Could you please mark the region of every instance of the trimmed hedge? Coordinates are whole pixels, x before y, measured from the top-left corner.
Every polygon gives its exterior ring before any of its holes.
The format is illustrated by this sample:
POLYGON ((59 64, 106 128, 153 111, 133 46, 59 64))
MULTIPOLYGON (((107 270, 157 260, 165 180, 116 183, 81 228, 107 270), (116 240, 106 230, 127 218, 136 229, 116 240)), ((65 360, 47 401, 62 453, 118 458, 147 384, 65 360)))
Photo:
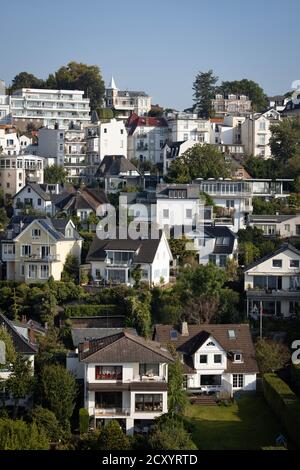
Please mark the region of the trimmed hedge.
POLYGON ((99 305, 79 304, 69 305, 65 306, 65 316, 68 318, 72 317, 95 316, 110 315, 114 315, 118 314, 118 305, 99 305))
POLYGON ((291 369, 291 377, 292 383, 298 395, 299 394, 300 396, 300 364, 296 365, 297 364, 292 364, 291 369))
POLYGON ((278 417, 285 428, 289 436, 300 450, 300 401, 288 385, 275 374, 273 373, 264 374, 263 381, 263 391, 266 401, 278 417))
POLYGON ((87 409, 83 408, 82 407, 79 411, 79 424, 80 434, 85 434, 88 432, 89 428, 89 414, 87 409))

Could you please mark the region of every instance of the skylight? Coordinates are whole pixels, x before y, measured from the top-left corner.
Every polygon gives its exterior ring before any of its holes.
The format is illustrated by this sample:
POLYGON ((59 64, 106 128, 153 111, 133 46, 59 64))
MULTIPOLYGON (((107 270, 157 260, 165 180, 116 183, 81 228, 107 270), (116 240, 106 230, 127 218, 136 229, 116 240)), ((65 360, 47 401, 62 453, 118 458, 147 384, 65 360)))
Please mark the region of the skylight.
POLYGON ((236 335, 235 330, 228 330, 228 335, 230 339, 236 339, 236 335))
POLYGON ((175 330, 171 330, 170 333, 170 337, 172 341, 177 340, 178 336, 178 332, 175 330))

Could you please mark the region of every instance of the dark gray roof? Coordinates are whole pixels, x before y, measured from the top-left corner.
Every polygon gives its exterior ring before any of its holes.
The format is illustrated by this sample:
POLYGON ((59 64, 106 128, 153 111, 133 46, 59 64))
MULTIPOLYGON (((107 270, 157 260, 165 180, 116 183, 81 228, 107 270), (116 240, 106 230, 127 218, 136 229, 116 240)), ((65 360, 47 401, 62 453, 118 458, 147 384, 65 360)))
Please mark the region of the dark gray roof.
POLYGON ((289 250, 296 254, 296 255, 300 256, 300 251, 298 250, 292 245, 288 243, 284 243, 280 248, 274 252, 267 255, 257 260, 245 267, 244 271, 247 271, 260 264, 282 253, 287 250, 289 250))
POLYGON ((46 187, 46 185, 43 185, 35 183, 28 183, 19 191, 14 196, 14 198, 18 197, 19 194, 26 188, 30 188, 35 192, 45 201, 50 201, 51 199, 51 195, 45 191, 46 187))
POLYGON ((159 239, 143 239, 133 240, 129 238, 128 239, 100 240, 96 235, 94 238, 89 250, 86 261, 88 262, 93 261, 98 261, 106 259, 106 251, 110 250, 125 251, 131 251, 135 253, 133 260, 134 263, 152 263, 154 259, 161 237, 161 233, 159 239))
POLYGON ((132 97, 136 97, 140 96, 144 97, 148 97, 150 95, 148 95, 143 91, 133 91, 123 90, 119 90, 118 92, 118 96, 125 97, 127 96, 132 97))
POLYGON ((275 215, 257 215, 251 214, 248 219, 250 223, 254 223, 256 222, 261 223, 265 222, 269 223, 272 222, 276 223, 280 223, 298 216, 296 215, 281 215, 283 214, 275 215))
POLYGON ((82 342, 79 346, 79 357, 81 361, 88 363, 98 362, 101 363, 109 361, 110 362, 137 362, 142 363, 173 362, 173 358, 166 348, 162 347, 158 342, 149 340, 136 335, 133 335, 127 332, 123 332, 100 339, 93 340, 89 342, 89 346, 86 351, 82 342))
POLYGON ((28 355, 32 355, 37 353, 37 351, 36 347, 17 331, 12 322, 6 317, 2 314, 0 312, 0 327, 3 326, 8 332, 11 335, 14 347, 17 353, 25 354, 28 355))
POLYGON ((206 237, 215 239, 214 253, 217 254, 232 254, 234 246, 234 242, 236 237, 234 233, 227 227, 215 226, 205 226, 204 228, 204 232, 206 237), (216 242, 217 242, 217 238, 228 238, 229 240, 229 244, 227 245, 218 245, 216 242))
MULTIPOLYGON (((90 340, 99 339, 118 334, 123 332, 126 329, 121 327, 102 328, 72 328, 71 331, 73 345, 76 349, 79 344, 85 341, 90 340)), ((129 328, 125 331, 127 331, 132 334, 137 334, 135 328, 129 328)))
POLYGON ((122 173, 135 172, 139 173, 138 169, 123 155, 105 155, 96 173, 96 176, 104 177, 109 176, 116 176, 122 173))
POLYGON ((171 197, 172 199, 172 190, 186 190, 186 198, 189 199, 196 199, 200 197, 199 186, 200 185, 194 184, 181 184, 173 183, 175 184, 170 184, 160 183, 162 184, 157 184, 156 189, 156 194, 157 198, 166 198, 171 197))

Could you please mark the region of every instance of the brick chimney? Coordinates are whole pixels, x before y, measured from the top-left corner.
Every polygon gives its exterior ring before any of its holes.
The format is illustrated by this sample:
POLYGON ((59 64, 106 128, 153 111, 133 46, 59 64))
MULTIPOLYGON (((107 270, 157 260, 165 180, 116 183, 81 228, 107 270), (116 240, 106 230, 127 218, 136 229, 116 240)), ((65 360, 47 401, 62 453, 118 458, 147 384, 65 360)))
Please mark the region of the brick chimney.
POLYGON ((186 322, 182 322, 181 327, 181 335, 184 336, 189 336, 188 323, 186 322))
POLYGON ((83 352, 85 352, 89 351, 89 341, 87 340, 85 340, 83 344, 83 352))

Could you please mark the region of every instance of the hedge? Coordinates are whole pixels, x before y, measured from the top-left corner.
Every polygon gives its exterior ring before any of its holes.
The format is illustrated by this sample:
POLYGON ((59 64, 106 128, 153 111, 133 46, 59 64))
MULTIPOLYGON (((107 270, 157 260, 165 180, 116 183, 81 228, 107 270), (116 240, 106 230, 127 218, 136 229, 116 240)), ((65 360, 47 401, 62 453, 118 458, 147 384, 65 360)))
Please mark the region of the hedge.
POLYGON ((89 414, 87 409, 83 408, 82 407, 79 411, 79 424, 80 434, 85 434, 88 432, 89 428, 89 414))
POLYGON ((117 305, 100 305, 78 304, 73 305, 66 305, 64 310, 66 318, 74 317, 93 316, 112 315, 116 315, 119 309, 117 305))
POLYGON ((266 401, 273 410, 280 420, 286 431, 291 439, 300 450, 300 401, 288 385, 275 374, 273 373, 264 374, 263 381, 263 390, 266 401))
POLYGON ((300 364, 296 365, 297 364, 292 364, 291 369, 291 380, 295 390, 296 390, 296 394, 297 392, 300 396, 300 364))

